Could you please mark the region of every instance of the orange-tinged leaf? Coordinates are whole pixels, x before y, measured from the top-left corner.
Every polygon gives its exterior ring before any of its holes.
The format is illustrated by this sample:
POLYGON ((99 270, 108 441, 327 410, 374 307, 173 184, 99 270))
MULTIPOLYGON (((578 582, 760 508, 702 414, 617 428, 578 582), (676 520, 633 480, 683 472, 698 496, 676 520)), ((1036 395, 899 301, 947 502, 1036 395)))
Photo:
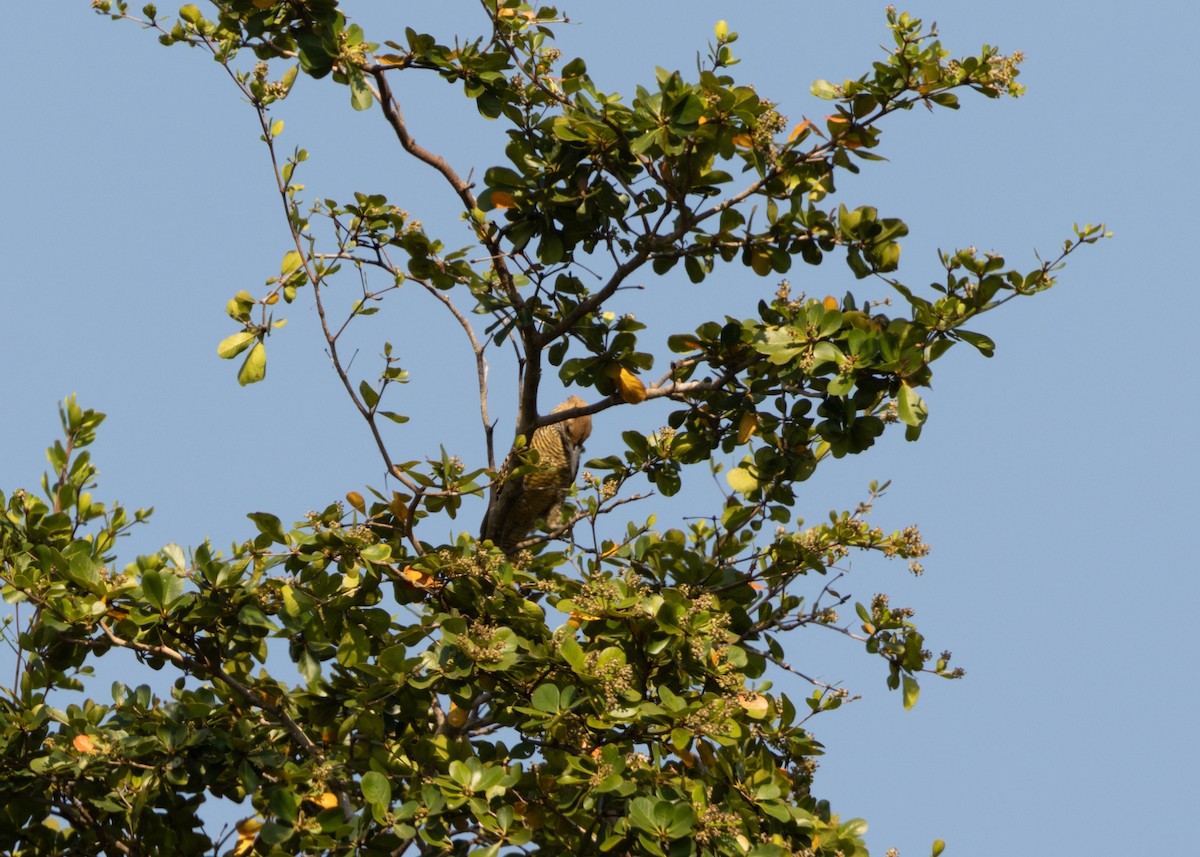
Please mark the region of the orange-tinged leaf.
POLYGON ((801 139, 814 129, 813 123, 809 119, 805 119, 793 128, 788 140, 790 142, 794 142, 801 139))
POLYGON ((753 580, 749 582, 749 586, 753 589, 758 590, 765 590, 766 586, 762 583, 758 581, 753 580))
POLYGON ((831 295, 827 295, 822 302, 823 307, 828 311, 834 311, 839 308, 839 304, 836 298, 831 295))
POLYGON ((279 299, 279 295, 278 290, 269 295, 263 302, 267 305, 273 305, 277 303, 279 299))
POLYGON ((491 202, 493 207, 497 209, 505 209, 514 208, 516 205, 515 199, 511 193, 504 191, 493 190, 491 194, 491 202))
POLYGON ((76 750, 82 753, 89 754, 94 753, 96 749, 94 742, 90 737, 84 734, 79 734, 74 737, 72 743, 76 750))
POLYGON ((709 121, 707 117, 702 115, 697 120, 697 124, 700 125, 706 124, 709 121))
POLYGON ((573 628, 579 628, 584 621, 592 621, 599 618, 596 616, 581 612, 576 611, 569 614, 568 625, 573 628))
POLYGON ((358 491, 350 491, 345 495, 346 499, 354 509, 363 514, 366 512, 364 498, 358 491))
POLYGON ((402 576, 412 584, 419 587, 428 588, 434 584, 434 577, 423 570, 412 566, 406 566, 402 572, 402 576))
POLYGON ((752 719, 762 719, 767 716, 769 709, 769 700, 764 696, 760 694, 748 692, 741 692, 738 697, 738 703, 747 713, 752 719))
POLYGON ((405 521, 408 517, 408 508, 405 504, 405 500, 398 493, 394 492, 392 498, 389 503, 388 508, 399 521, 405 521))
POLYGON ((645 385, 638 377, 623 367, 616 367, 615 371, 609 370, 617 386, 620 397, 625 402, 631 404, 639 403, 645 400, 647 396, 645 385))
POLYGON ((391 65, 400 65, 406 62, 406 58, 400 55, 389 53, 387 54, 376 55, 375 59, 382 64, 391 65))
POLYGON ((739 423, 737 434, 737 441, 740 445, 746 443, 750 437, 757 429, 757 414, 753 411, 747 411, 743 413, 739 423))
POLYGON ((752 137, 748 134, 744 133, 740 133, 733 136, 732 141, 734 145, 744 148, 751 148, 753 144, 752 137))
POLYGON ((325 792, 313 799, 314 803, 323 809, 329 809, 337 807, 339 803, 337 796, 331 792, 325 792))

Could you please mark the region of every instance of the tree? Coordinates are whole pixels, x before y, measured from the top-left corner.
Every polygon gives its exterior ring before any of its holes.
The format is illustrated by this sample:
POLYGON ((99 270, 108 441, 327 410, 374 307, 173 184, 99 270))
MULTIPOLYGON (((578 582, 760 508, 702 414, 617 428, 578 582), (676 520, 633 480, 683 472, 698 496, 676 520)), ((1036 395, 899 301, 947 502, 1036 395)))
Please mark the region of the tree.
POLYGON ((103 417, 68 398, 42 490, 0 496, 0 575, 14 614, 15 681, 0 700, 0 847, 17 854, 286 853, 556 853, 756 855, 864 853, 860 820, 843 821, 809 789, 819 747, 807 720, 841 706, 847 694, 789 661, 789 640, 806 627, 840 633, 883 660, 886 682, 912 707, 921 673, 955 678, 948 653, 932 656, 908 609, 846 593, 841 570, 853 550, 902 558, 917 572, 928 548, 915 528, 885 534, 867 520, 880 486, 859 506, 810 527, 795 518, 796 487, 823 464, 868 450, 889 425, 919 438, 932 363, 961 341, 990 356, 992 340, 970 328, 976 315, 1051 287, 1065 256, 1105 235, 1102 226, 1077 228, 1058 256, 1022 272, 973 249, 942 253, 946 281, 920 290, 897 278, 904 223, 868 207, 831 206, 836 177, 876 159, 884 121, 914 107, 955 108, 958 90, 1016 96, 1019 57, 988 48, 955 61, 919 19, 888 9, 892 48, 860 79, 812 85, 833 114, 791 123, 733 73, 736 36, 722 24, 695 74, 662 71, 628 102, 593 82, 582 59, 565 60, 553 46, 558 10, 483 0, 488 37, 472 41, 415 33, 374 44, 329 0, 222 0, 209 15, 188 4, 169 22, 148 5, 137 18, 124 3, 94 2, 99 11, 212 54, 259 119, 292 240, 263 295, 237 291, 226 308, 238 329, 218 345, 244 385, 262 381, 277 309, 310 288, 334 368, 379 450, 386 477, 380 488, 350 494, 289 529, 271 513, 250 513, 258 533, 224 556, 209 545, 167 548, 118 568, 116 540, 149 514, 91 499, 97 476, 87 450, 103 417), (279 109, 300 73, 346 86, 354 110, 377 110, 415 166, 436 170, 461 209, 467 237, 438 237, 380 194, 303 201, 304 149, 282 151, 279 109), (433 405, 392 405, 407 374, 386 342, 377 377, 354 377, 340 347, 357 319, 390 308, 416 290, 459 324, 474 360, 483 458, 446 451, 412 462, 389 443, 388 424, 430 418, 433 405), (396 75, 436 74, 509 130, 504 165, 487 170, 478 185, 414 139, 391 87, 396 75), (619 308, 622 288, 678 267, 697 286, 711 277, 769 283, 751 315, 707 322, 692 331, 651 331, 619 308), (654 433, 630 432, 575 472, 591 416, 660 406, 666 425, 654 433), (809 298, 779 281, 797 260, 813 265, 844 257, 864 294, 809 298), (116 687, 111 702, 90 698, 91 663, 116 648, 175 680, 116 687), (655 510, 710 473, 721 473, 722 495, 672 528, 629 514, 652 495, 655 510), (251 802, 255 814, 224 835, 206 830, 198 813, 212 798, 251 802), (488 362, 514 364, 515 389, 491 389, 488 362), (511 395, 516 418, 497 435, 489 404, 511 395), (444 544, 437 523, 483 520, 444 544), (362 289, 344 317, 337 309, 346 276, 362 289), (807 697, 774 689, 778 680, 808 682, 807 697), (648 374, 665 349, 674 355, 656 378, 648 374), (551 373, 569 392, 551 392, 551 373))

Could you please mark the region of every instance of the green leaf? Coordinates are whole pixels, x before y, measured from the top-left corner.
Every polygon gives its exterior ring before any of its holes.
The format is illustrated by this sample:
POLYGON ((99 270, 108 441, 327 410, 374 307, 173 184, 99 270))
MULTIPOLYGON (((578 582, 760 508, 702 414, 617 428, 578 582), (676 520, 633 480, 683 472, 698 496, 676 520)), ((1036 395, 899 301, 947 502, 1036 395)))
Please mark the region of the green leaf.
POLYGON ((272 541, 278 544, 287 544, 287 538, 280 519, 273 514, 262 512, 247 513, 247 517, 253 521, 260 532, 270 537, 272 541))
POLYGON ((297 819, 300 802, 295 792, 287 788, 276 788, 269 794, 268 803, 272 813, 287 825, 292 825, 297 819))
POLYGON ((378 402, 380 397, 378 392, 364 379, 359 386, 359 393, 368 410, 373 410, 378 402))
POLYGON ((919 694, 919 685, 916 679, 910 676, 906 675, 902 677, 903 693, 903 706, 905 710, 911 710, 917 702, 919 694))
POLYGON ((978 333, 959 329, 953 332, 955 336, 973 346, 983 355, 990 358, 994 355, 995 345, 994 341, 985 335, 978 333))
POLYGON ((351 91, 351 106, 357 111, 363 111, 369 109, 372 105, 374 100, 372 91, 368 85, 361 70, 354 68, 349 71, 349 80, 351 91))
POLYGON ((369 771, 362 776, 361 785, 362 793, 365 801, 374 807, 381 807, 385 808, 390 804, 392 793, 391 783, 385 775, 376 771, 369 771))
POLYGON ((909 385, 903 384, 900 389, 898 396, 898 416, 905 425, 915 427, 920 426, 926 421, 928 414, 927 408, 922 398, 909 385))
POLYGON ((582 648, 576 640, 571 637, 566 637, 560 645, 560 649, 564 658, 571 667, 574 672, 579 675, 587 675, 585 654, 582 648))
POLYGON ((147 602, 153 609, 166 612, 183 592, 183 580, 179 576, 168 571, 147 570, 142 576, 142 592, 147 602))
POLYGON ((531 701, 536 710, 553 714, 560 709, 560 691, 554 684, 541 684, 532 694, 531 701))
POLYGON ((829 81, 821 79, 814 81, 811 87, 812 94, 819 98, 826 100, 836 100, 839 96, 838 88, 829 81))

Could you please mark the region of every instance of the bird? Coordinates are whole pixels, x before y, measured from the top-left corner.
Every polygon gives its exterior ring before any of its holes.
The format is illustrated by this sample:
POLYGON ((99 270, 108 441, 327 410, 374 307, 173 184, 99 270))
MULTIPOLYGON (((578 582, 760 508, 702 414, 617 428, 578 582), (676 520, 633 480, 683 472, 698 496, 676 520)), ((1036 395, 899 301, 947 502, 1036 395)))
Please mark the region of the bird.
MULTIPOLYGON (((577 476, 584 443, 590 435, 592 428, 591 415, 582 415, 539 427, 533 433, 529 446, 538 452, 537 470, 515 478, 505 478, 514 466, 515 452, 510 454, 501 472, 501 487, 483 523, 483 534, 508 554, 514 553, 518 545, 542 522, 551 530, 562 527, 562 505, 577 476)), ((586 402, 577 396, 571 396, 552 410, 551 414, 586 406, 586 402)))

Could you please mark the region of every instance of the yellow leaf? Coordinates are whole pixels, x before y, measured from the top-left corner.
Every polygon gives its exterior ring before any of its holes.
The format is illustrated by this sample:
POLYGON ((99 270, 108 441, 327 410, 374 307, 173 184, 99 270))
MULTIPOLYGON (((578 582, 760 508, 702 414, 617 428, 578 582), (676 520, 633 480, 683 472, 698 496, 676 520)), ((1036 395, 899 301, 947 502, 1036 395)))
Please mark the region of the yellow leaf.
POLYGON ((451 707, 446 716, 446 722, 452 727, 456 729, 462 728, 467 722, 469 715, 469 711, 459 706, 455 703, 452 703, 451 707))
POLYGON ((747 494, 759 488, 759 480, 745 467, 740 466, 727 472, 726 479, 731 488, 739 493, 747 494))
POLYGON ((239 821, 236 825, 238 837, 233 850, 234 857, 242 857, 253 848, 258 832, 263 826, 263 822, 255 817, 250 817, 239 821))
POLYGON ((766 276, 771 273, 772 269, 771 254, 769 248, 762 246, 756 246, 751 250, 750 257, 751 268, 757 274, 761 276, 766 276))
POLYGON ((279 293, 276 291, 269 295, 263 302, 267 305, 273 305, 277 303, 279 299, 279 293))
POLYGON ((345 495, 346 499, 354 509, 363 514, 366 514, 364 497, 358 491, 350 491, 345 495))
POLYGON ((839 308, 839 304, 836 298, 831 295, 827 295, 822 302, 824 308, 828 311, 834 311, 839 308))
POLYGON ((76 750, 82 753, 89 754, 96 752, 95 744, 90 737, 84 734, 79 734, 74 737, 72 743, 76 750))
POLYGON ((303 264, 303 258, 297 251, 293 250, 285 253, 281 265, 281 278, 285 278, 290 274, 299 269, 303 264))
POLYGON ((740 420, 737 433, 737 443, 742 444, 746 443, 751 435, 757 430, 757 414, 753 411, 745 411, 740 420))
POLYGON ((708 121, 707 117, 703 116, 698 117, 697 124, 702 125, 707 123, 708 121))
POLYGON ((314 803, 323 809, 329 809, 337 807, 339 803, 337 796, 331 792, 325 792, 313 799, 314 803))
POLYGON ((266 361, 266 353, 264 344, 260 340, 253 347, 244 362, 238 374, 238 383, 243 386, 261 381, 265 377, 266 361))
POLYGON ((243 330, 224 338, 219 344, 217 350, 218 356, 223 359, 231 359, 246 350, 256 340, 256 335, 252 332, 243 330))
POLYGON ((387 54, 376 55, 376 58, 380 63, 388 65, 401 65, 406 62, 406 58, 400 55, 389 53, 387 54))
POLYGON ((645 400, 647 396, 646 389, 642 381, 635 375, 623 367, 615 367, 615 371, 610 370, 610 374, 616 383, 620 397, 625 402, 631 404, 639 403, 645 400))
POLYGON ((732 138, 733 145, 745 148, 751 148, 753 143, 751 136, 745 133, 739 133, 732 138))

